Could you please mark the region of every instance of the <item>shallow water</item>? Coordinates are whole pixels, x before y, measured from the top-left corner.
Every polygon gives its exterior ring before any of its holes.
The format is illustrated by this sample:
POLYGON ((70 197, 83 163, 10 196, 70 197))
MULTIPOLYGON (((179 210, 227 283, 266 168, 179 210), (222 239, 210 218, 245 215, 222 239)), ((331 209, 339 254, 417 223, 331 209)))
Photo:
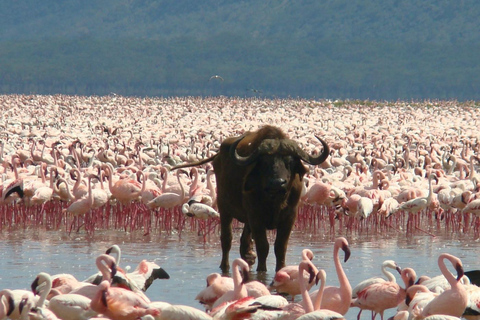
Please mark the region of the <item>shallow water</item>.
MULTIPOLYGON (((129 265, 134 269, 142 259, 153 260, 170 274, 170 280, 156 280, 146 292, 152 301, 160 300, 175 304, 183 304, 203 309, 194 298, 197 292, 204 288, 206 275, 218 271, 221 256, 219 238, 215 235, 210 236, 206 242, 194 232, 185 232, 180 236, 174 233, 161 233, 144 236, 141 232, 128 233, 123 231, 97 231, 93 236, 82 233, 73 233, 69 235, 63 231, 23 230, 16 231, 3 231, 0 235, 0 289, 28 289, 36 274, 42 271, 52 274, 69 273, 82 280, 96 272, 95 258, 113 244, 118 244, 122 250, 122 259, 120 264, 124 268, 129 265)), ((338 285, 332 259, 333 239, 340 235, 345 236, 349 241, 352 253, 350 258, 343 266, 352 286, 364 279, 374 276, 381 276, 380 265, 385 259, 393 259, 402 267, 413 267, 419 275, 436 275, 440 273, 437 264, 437 258, 440 253, 447 252, 455 255, 462 259, 465 270, 480 269, 478 255, 480 243, 473 236, 447 232, 433 237, 420 232, 409 236, 402 233, 377 233, 317 234, 295 231, 292 235, 287 254, 287 264, 297 264, 300 258, 300 253, 303 248, 310 248, 315 254, 314 262, 318 268, 323 268, 327 273, 327 285, 338 285)), ((274 274, 274 256, 272 247, 268 262, 269 272, 260 275, 252 271, 253 277, 265 282, 270 282, 274 274)), ((238 251, 239 233, 234 238, 230 260, 239 256, 238 251)), ((347 313, 347 319, 355 319, 359 309, 353 308, 347 313)), ((362 312, 362 319, 370 319, 370 312, 362 312)), ((394 310, 388 310, 384 315, 389 316, 394 315, 394 310)), ((273 233, 269 236, 273 241, 273 233)))

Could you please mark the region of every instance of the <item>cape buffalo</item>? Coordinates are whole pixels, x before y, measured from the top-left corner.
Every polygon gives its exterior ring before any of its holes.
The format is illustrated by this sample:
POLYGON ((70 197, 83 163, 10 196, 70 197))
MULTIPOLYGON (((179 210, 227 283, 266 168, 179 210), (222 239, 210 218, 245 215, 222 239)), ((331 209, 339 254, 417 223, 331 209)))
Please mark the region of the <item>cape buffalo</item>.
POLYGON ((221 223, 221 236, 222 258, 220 268, 225 274, 229 269, 229 252, 231 248, 232 236, 232 222, 234 218, 243 223, 244 227, 241 237, 240 246, 240 256, 250 264, 254 264, 256 256, 252 247, 252 238, 255 243, 258 260, 257 271, 266 271, 266 261, 269 250, 269 246, 266 230, 277 229, 274 247, 276 258, 276 271, 285 266, 285 258, 289 237, 297 215, 297 210, 302 188, 302 179, 307 170, 301 161, 307 162, 312 165, 317 165, 325 161, 329 154, 329 147, 323 140, 317 137, 323 146, 323 151, 317 156, 309 155, 303 150, 279 128, 267 125, 254 132, 247 132, 239 137, 230 137, 223 141, 217 154, 209 158, 197 162, 174 167, 174 169, 199 165, 212 161, 217 183, 217 201, 221 223))

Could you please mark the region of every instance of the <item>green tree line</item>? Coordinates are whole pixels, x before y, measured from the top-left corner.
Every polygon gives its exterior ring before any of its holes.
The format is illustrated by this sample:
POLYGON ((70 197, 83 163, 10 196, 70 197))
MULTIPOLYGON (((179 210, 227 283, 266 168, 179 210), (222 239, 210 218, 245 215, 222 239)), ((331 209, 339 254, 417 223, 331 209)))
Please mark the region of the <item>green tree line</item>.
POLYGON ((360 99, 424 99, 429 98, 471 100, 480 100, 480 32, 480 4, 473 0, 424 2, 391 0, 259 1, 212 0, 208 1, 105 0, 101 2, 90 0, 75 0, 62 2, 47 0, 32 6, 28 0, 5 2, 0 17, 0 93, 19 93, 101 95, 112 93, 137 96, 210 95, 360 99), (209 80, 215 73, 223 78, 209 80))

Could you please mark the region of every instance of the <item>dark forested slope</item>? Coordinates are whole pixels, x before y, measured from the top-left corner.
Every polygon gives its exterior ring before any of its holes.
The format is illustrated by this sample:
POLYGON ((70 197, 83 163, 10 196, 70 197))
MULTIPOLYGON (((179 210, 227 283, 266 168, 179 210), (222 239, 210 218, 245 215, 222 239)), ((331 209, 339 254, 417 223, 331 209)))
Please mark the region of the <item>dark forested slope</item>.
POLYGON ((366 0, 286 1, 273 0, 259 1, 213 1, 83 0, 30 2, 32 1, 4 1, 0 15, 0 92, 94 94, 116 93, 134 95, 235 95, 298 96, 324 98, 394 99, 444 98, 479 99, 480 69, 480 3, 473 0, 463 1, 366 0), (221 74, 224 81, 207 81, 212 74, 221 74))

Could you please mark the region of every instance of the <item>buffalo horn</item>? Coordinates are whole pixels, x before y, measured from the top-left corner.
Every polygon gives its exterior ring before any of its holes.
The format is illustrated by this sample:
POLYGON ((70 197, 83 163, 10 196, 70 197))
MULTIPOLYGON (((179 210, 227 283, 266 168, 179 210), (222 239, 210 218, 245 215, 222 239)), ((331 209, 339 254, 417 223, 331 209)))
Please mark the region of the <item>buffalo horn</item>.
POLYGON ((299 157, 304 161, 312 165, 318 165, 322 163, 328 158, 330 151, 327 143, 317 136, 315 136, 321 143, 323 147, 323 152, 317 156, 315 157, 306 153, 304 150, 299 147, 298 146, 296 151, 299 157))
POLYGON ((246 166, 254 162, 260 153, 258 148, 250 155, 245 157, 238 155, 237 151, 236 149, 241 140, 245 137, 245 134, 244 134, 234 141, 230 147, 229 152, 230 152, 230 156, 238 166, 246 166))
POLYGON ((323 152, 319 155, 315 157, 308 154, 297 145, 295 141, 287 139, 283 140, 273 139, 267 139, 263 140, 258 148, 251 154, 245 157, 238 155, 236 148, 241 141, 245 136, 244 134, 232 143, 229 150, 231 158, 234 159, 235 163, 240 166, 246 166, 254 162, 260 154, 272 154, 278 151, 285 154, 286 153, 295 154, 304 161, 312 165, 316 165, 320 164, 326 160, 329 154, 329 148, 326 142, 316 136, 316 138, 323 144, 323 152))

